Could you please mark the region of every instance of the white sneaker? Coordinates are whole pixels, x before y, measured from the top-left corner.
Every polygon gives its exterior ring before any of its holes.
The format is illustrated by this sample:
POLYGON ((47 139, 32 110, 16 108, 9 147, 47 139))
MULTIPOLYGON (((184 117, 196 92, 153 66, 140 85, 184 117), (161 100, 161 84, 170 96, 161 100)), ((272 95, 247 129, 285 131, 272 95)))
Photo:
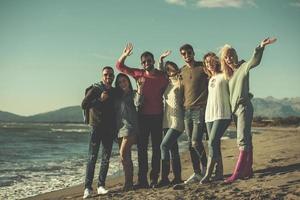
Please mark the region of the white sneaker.
POLYGON ((199 174, 193 173, 195 174, 193 174, 185 181, 183 182, 186 184, 199 182, 202 178, 203 177, 199 174))
POLYGON ((102 186, 101 186, 97 188, 97 191, 99 195, 107 194, 109 191, 107 190, 102 186))
POLYGON ((92 196, 92 190, 88 188, 87 187, 84 191, 83 199, 84 199, 88 198, 92 196))

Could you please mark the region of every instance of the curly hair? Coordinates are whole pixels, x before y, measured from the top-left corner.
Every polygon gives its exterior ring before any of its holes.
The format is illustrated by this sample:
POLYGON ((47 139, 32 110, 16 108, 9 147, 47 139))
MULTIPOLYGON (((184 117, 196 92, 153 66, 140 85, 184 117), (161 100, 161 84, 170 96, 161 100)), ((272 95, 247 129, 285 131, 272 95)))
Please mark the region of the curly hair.
POLYGON ((217 73, 220 73, 221 71, 221 67, 219 59, 217 55, 213 52, 209 52, 207 53, 203 56, 203 58, 204 72, 208 75, 209 79, 212 75, 212 73, 208 69, 205 63, 205 59, 208 57, 212 57, 216 62, 216 69, 215 69, 217 73))

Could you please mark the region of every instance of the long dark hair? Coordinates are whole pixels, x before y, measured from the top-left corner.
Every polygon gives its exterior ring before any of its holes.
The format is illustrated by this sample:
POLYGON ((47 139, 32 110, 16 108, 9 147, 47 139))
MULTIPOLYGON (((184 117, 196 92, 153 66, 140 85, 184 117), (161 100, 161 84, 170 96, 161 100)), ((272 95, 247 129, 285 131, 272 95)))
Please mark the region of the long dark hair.
POLYGON ((171 61, 167 61, 165 64, 165 67, 167 71, 171 69, 171 70, 178 71, 179 71, 179 68, 176 63, 175 63, 171 61))
POLYGON ((128 81, 129 85, 130 92, 134 91, 133 90, 133 88, 131 82, 129 78, 129 76, 127 76, 127 75, 123 73, 119 73, 116 78, 115 83, 115 87, 119 95, 122 96, 124 92, 123 91, 120 87, 119 84, 119 80, 122 76, 123 77, 128 81))

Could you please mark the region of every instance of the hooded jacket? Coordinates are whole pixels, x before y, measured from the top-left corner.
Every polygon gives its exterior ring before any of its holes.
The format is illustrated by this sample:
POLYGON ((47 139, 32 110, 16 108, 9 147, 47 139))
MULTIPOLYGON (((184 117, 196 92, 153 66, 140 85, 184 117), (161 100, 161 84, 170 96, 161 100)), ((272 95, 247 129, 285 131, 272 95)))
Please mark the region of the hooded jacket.
POLYGON ((109 88, 111 89, 106 88, 102 81, 99 83, 95 83, 86 93, 85 97, 82 102, 81 106, 83 110, 88 110, 87 114, 88 114, 89 121, 89 125, 94 126, 98 126, 102 124, 108 125, 108 127, 115 127, 115 116, 114 105, 116 97, 116 93, 114 88, 109 88), (109 95, 108 99, 102 102, 99 99, 103 91, 107 91, 109 95))

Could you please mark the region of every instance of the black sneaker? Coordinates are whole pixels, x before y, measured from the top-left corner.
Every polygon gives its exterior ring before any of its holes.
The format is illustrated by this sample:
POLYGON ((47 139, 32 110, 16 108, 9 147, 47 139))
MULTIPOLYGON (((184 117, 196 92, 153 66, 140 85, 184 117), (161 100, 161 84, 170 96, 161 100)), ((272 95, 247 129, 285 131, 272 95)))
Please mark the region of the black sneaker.
POLYGON ((170 182, 169 179, 165 179, 167 180, 160 180, 157 185, 157 188, 168 186, 170 186, 170 182))
POLYGON ((185 184, 183 183, 179 184, 175 184, 173 187, 174 190, 183 190, 185 188, 185 184))
POLYGON ((170 183, 170 185, 174 186, 173 185, 184 183, 183 182, 183 180, 179 179, 173 179, 170 183))
POLYGON ((123 188, 123 192, 127 192, 133 190, 134 190, 134 186, 132 185, 125 185, 123 188))
POLYGON ((132 187, 135 189, 145 189, 149 188, 149 185, 147 181, 143 182, 138 182, 132 187))

